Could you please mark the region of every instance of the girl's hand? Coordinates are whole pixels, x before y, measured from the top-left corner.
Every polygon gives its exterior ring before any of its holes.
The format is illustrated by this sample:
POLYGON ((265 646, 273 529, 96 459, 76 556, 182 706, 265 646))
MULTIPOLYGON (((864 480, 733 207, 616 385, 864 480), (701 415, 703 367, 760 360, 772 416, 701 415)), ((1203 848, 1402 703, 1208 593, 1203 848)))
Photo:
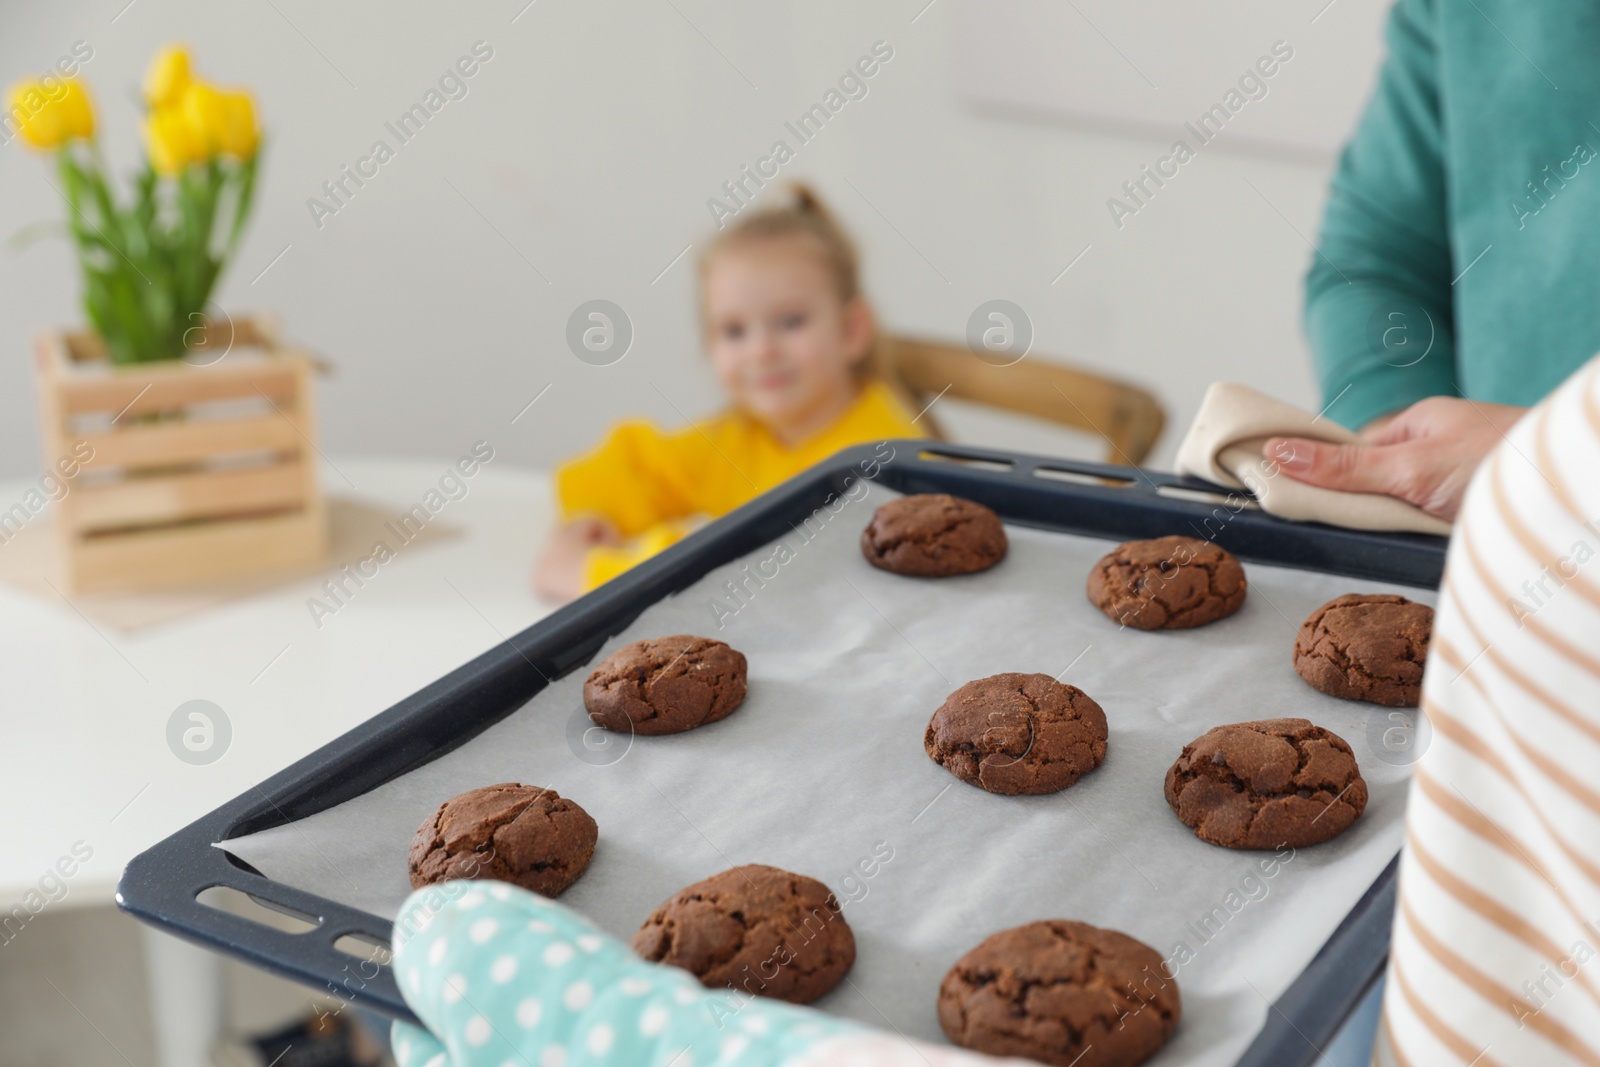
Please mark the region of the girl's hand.
POLYGON ((1263 455, 1294 479, 1328 489, 1388 495, 1398 498, 1446 521, 1454 521, 1467 485, 1479 464, 1528 409, 1447 397, 1429 397, 1364 429, 1361 443, 1345 445, 1294 438, 1272 438, 1264 444, 1263 455))
POLYGON ((620 544, 623 539, 616 527, 606 518, 595 516, 583 516, 567 523, 557 530, 539 553, 534 570, 532 584, 533 593, 543 599, 563 603, 576 598, 584 592, 584 562, 588 551, 595 546, 620 544))

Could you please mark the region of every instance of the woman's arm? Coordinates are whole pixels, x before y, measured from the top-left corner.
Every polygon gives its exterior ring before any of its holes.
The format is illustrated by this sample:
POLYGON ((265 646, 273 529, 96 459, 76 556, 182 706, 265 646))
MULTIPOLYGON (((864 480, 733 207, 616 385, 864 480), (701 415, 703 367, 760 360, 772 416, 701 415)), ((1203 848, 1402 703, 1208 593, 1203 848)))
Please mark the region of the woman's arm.
POLYGON ((1318 248, 1307 276, 1305 324, 1330 419, 1354 429, 1431 395, 1457 395, 1451 289, 1453 265, 1449 233, 1444 132, 1438 88, 1435 0, 1398 0, 1386 31, 1389 53, 1372 98, 1351 141, 1344 150, 1329 192, 1318 248))
POLYGON ((1595 900, 1600 881, 1600 805, 1593 770, 1600 761, 1600 562, 1596 562, 1600 508, 1600 362, 1593 361, 1518 423, 1479 466, 1455 528, 1426 657, 1420 714, 1383 711, 1402 730, 1414 727, 1414 758, 1384 1007, 1384 1045, 1374 1063, 1581 1064, 1600 1064, 1600 989, 1595 982, 1595 900))

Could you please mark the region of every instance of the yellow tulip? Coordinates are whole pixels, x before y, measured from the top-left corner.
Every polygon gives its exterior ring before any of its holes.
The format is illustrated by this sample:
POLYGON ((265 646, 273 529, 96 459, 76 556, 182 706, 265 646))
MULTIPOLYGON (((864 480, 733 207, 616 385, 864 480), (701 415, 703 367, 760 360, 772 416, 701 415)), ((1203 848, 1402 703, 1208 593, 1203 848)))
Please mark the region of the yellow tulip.
POLYGON ((53 80, 51 86, 36 80, 20 82, 13 86, 7 96, 5 118, 14 122, 22 139, 37 150, 52 150, 74 138, 91 138, 95 131, 95 115, 86 90, 73 79, 53 80))
POLYGON ((180 45, 172 45, 158 52, 153 58, 147 71, 144 86, 144 94, 149 107, 154 110, 175 106, 179 103, 185 90, 192 80, 190 57, 187 49, 180 45))
POLYGON ((253 101, 248 93, 241 91, 222 91, 196 79, 189 86, 182 96, 182 110, 190 126, 198 135, 208 156, 222 153, 243 160, 248 159, 255 154, 259 138, 253 101))
POLYGON ((152 111, 146 120, 145 129, 147 151, 152 167, 161 175, 174 176, 190 165, 204 161, 209 156, 203 138, 190 122, 184 108, 169 107, 152 111))
POLYGON ((220 149, 225 112, 222 96, 214 87, 195 79, 186 88, 180 98, 180 107, 184 120, 199 142, 203 155, 208 158, 220 149))
POLYGON ((246 91, 221 92, 222 118, 218 139, 220 152, 245 161, 254 156, 258 146, 260 131, 257 123, 253 99, 246 91))

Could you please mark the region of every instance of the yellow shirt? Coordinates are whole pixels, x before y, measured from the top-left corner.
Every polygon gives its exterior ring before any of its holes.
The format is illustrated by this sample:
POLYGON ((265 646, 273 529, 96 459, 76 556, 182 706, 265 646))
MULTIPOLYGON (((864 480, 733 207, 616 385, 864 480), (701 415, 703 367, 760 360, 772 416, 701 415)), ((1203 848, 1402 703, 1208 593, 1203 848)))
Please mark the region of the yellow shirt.
POLYGON ((596 450, 560 468, 556 474, 557 499, 564 522, 586 513, 609 518, 628 540, 623 546, 591 548, 585 559, 585 589, 593 588, 676 542, 704 518, 716 518, 846 447, 893 438, 923 436, 904 407, 883 382, 869 382, 838 420, 796 447, 784 446, 758 420, 733 410, 678 431, 666 432, 640 420, 620 423, 596 450))

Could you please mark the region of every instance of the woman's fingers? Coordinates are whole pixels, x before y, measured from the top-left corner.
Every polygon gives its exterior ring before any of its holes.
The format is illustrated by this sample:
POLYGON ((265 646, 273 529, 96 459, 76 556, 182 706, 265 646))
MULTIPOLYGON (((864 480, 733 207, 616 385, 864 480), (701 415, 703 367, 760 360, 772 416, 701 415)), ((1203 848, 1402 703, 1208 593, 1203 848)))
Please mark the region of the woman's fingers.
POLYGON ((1399 459, 1395 448, 1362 444, 1336 444, 1300 438, 1273 438, 1266 442, 1262 453, 1283 472, 1299 481, 1333 490, 1404 496, 1400 489, 1399 459))
POLYGON ((1464 489, 1484 450, 1470 440, 1459 443, 1433 440, 1408 440, 1389 445, 1367 444, 1343 445, 1292 438, 1269 439, 1262 453, 1285 474, 1296 480, 1330 490, 1391 496, 1448 521, 1453 521, 1464 489))
POLYGON ((1263 455, 1287 475, 1299 481, 1334 490, 1375 493, 1396 497, 1452 522, 1475 469, 1525 413, 1525 409, 1440 396, 1425 399, 1364 429, 1361 443, 1345 445, 1294 438, 1272 438, 1263 445, 1263 455))

